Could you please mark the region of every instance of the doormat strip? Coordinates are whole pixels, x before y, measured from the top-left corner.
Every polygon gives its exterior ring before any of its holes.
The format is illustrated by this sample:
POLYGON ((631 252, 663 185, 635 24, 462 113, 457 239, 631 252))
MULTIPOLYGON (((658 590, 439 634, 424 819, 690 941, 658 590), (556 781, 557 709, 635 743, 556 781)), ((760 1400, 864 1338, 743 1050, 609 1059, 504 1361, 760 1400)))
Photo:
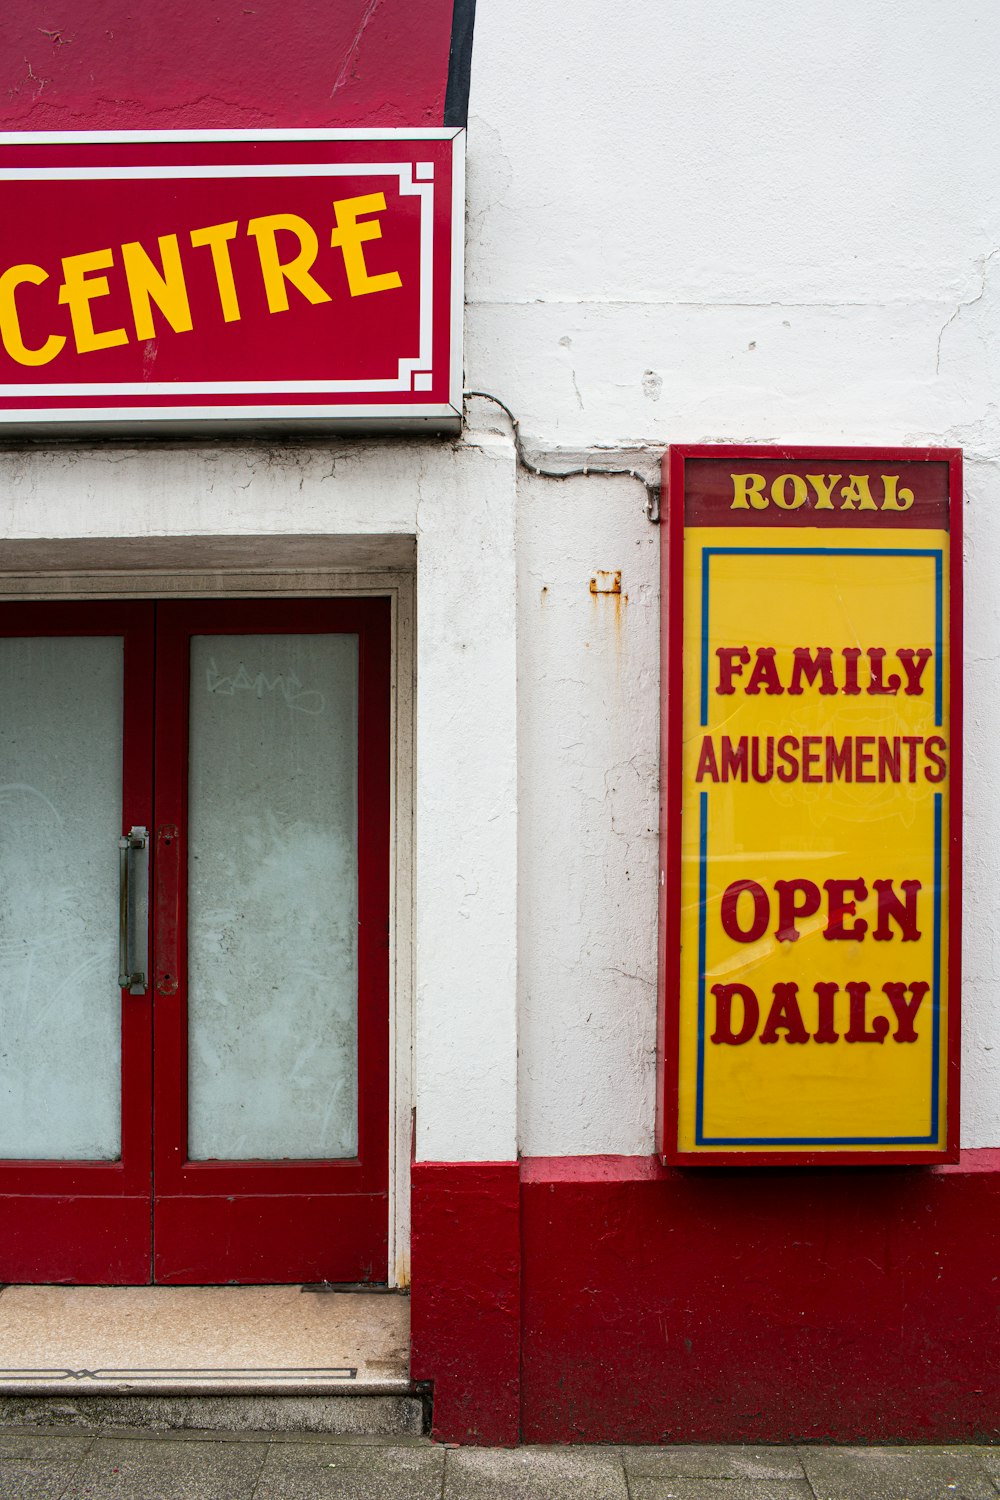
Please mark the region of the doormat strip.
POLYGON ((337 1381, 356 1381, 358 1372, 356 1367, 275 1367, 271 1368, 223 1367, 104 1368, 96 1369, 23 1368, 0 1368, 0 1384, 58 1380, 70 1382, 108 1381, 133 1383, 147 1381, 188 1381, 207 1382, 214 1381, 250 1383, 337 1381))

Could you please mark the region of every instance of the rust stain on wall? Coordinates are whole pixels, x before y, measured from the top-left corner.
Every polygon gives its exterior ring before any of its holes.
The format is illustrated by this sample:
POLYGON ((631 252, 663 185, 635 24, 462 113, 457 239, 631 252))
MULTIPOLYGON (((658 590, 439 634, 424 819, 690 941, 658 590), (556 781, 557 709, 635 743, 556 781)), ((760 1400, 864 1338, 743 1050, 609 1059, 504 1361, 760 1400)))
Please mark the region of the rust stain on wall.
POLYGON ((612 570, 595 570, 589 581, 589 590, 596 604, 598 598, 604 596, 613 600, 614 610, 614 622, 616 641, 620 641, 621 617, 621 606, 628 603, 628 595, 622 593, 621 568, 612 570))

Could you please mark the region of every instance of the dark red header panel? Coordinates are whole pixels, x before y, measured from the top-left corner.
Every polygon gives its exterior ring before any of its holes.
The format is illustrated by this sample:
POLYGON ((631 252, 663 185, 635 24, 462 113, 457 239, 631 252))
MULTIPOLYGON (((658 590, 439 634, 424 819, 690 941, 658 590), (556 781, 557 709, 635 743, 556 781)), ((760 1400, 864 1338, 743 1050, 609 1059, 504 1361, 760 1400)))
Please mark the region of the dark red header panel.
POLYGON ((820 527, 864 527, 947 530, 949 522, 949 467, 946 461, 913 461, 910 455, 898 461, 881 453, 848 450, 831 455, 818 450, 815 458, 790 457, 758 457, 751 448, 724 458, 687 458, 685 469, 685 508, 688 525, 820 527))

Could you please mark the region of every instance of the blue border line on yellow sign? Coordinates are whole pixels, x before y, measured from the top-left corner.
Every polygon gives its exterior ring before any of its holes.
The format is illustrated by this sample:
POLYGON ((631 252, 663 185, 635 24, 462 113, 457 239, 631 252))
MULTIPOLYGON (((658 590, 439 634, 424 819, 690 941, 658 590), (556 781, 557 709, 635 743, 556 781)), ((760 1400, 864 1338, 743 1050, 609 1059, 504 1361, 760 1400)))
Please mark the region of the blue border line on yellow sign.
POLYGON ((699 1144, 704 1143, 704 1090, 703 1086, 705 1053, 705 1002, 707 922, 707 852, 708 792, 703 790, 700 795, 699 847, 699 930, 698 953, 699 991, 698 998, 699 1012, 696 1109, 696 1139, 699 1144))
MULTIPOLYGON (((699 798, 699 866, 698 1043, 695 1134, 696 1146, 889 1146, 935 1144, 939 1138, 938 1126, 940 1071, 942 794, 934 794, 933 1014, 930 1131, 926 1136, 808 1137, 712 1137, 704 1135, 704 1088, 706 985, 708 792, 702 791, 699 798)), ((943 554, 941 549, 869 548, 705 547, 702 560, 701 726, 707 727, 709 559, 713 555, 897 556, 933 558, 935 565, 935 726, 940 727, 943 721, 942 629, 943 625, 943 554)))

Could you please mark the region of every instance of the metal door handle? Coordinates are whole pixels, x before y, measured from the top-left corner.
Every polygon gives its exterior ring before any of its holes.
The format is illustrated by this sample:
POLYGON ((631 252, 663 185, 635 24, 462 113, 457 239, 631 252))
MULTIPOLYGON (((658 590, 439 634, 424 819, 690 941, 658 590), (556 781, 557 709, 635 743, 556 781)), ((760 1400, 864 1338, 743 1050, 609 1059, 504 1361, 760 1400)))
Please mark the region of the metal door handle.
POLYGON ((146 993, 148 964, 148 865, 149 831, 144 827, 132 827, 128 834, 119 837, 119 986, 133 996, 146 993))

